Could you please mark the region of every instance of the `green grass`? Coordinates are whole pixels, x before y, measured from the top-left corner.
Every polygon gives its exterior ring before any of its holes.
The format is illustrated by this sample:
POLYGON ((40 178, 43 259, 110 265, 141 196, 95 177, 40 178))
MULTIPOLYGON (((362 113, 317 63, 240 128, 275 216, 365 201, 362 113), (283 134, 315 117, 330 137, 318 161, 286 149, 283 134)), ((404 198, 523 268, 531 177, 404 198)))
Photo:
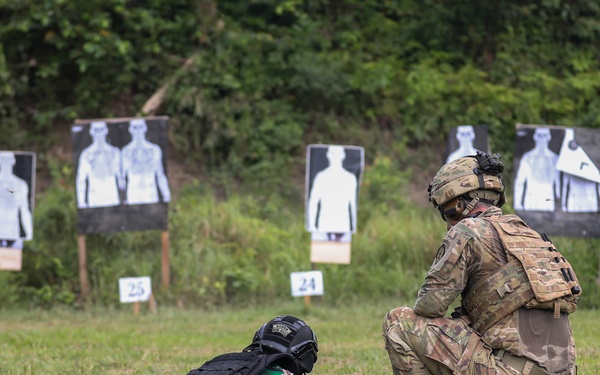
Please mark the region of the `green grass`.
MULTIPOLYGON (((240 350, 250 341, 255 330, 264 322, 279 314, 291 314, 305 319, 317 333, 320 346, 319 359, 312 374, 391 374, 381 335, 381 326, 384 313, 400 304, 393 301, 384 301, 335 307, 327 306, 314 298, 310 306, 306 306, 301 298, 264 307, 217 309, 209 311, 159 308, 157 314, 150 314, 142 303, 140 316, 133 315, 133 305, 124 305, 117 309, 93 308, 88 311, 61 310, 0 311, 0 374, 186 374, 190 369, 223 352, 240 350)), ((600 317, 595 310, 581 310, 572 315, 571 320, 578 348, 580 374, 600 374, 600 317)))

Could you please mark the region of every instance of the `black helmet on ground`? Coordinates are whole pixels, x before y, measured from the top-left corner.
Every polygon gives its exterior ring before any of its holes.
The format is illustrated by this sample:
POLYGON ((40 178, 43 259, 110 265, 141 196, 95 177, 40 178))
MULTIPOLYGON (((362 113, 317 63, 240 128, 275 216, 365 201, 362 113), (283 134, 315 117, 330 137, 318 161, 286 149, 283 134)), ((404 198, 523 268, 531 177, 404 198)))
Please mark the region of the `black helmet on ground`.
POLYGON ((314 364, 317 360, 318 344, 316 336, 312 329, 302 320, 292 316, 278 316, 265 324, 256 331, 251 345, 259 345, 265 352, 278 352, 291 354, 296 360, 301 370, 302 374, 311 372, 313 368, 314 364))

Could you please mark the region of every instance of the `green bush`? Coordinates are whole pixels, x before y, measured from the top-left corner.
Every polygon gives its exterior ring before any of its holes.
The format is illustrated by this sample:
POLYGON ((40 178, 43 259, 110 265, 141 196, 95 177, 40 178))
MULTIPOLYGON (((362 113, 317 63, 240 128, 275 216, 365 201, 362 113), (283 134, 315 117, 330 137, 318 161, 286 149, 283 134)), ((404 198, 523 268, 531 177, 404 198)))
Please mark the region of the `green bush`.
POLYGON ((293 220, 291 216, 284 214, 275 219, 268 221, 259 218, 263 213, 259 210, 251 197, 244 198, 235 196, 223 202, 218 202, 210 191, 199 194, 197 185, 193 185, 184 192, 172 209, 171 222, 171 242, 173 249, 172 265, 173 271, 173 291, 180 303, 187 303, 205 305, 228 302, 254 302, 271 299, 289 294, 289 273, 299 268, 309 269, 310 264, 306 256, 308 248, 307 236, 303 233, 302 220, 293 220))
POLYGON ((558 250, 567 258, 575 270, 582 287, 582 295, 578 306, 582 308, 598 308, 600 305, 600 291, 598 287, 598 276, 600 262, 600 258, 598 252, 598 247, 600 244, 600 240, 596 239, 572 238, 561 237, 553 241, 558 250))

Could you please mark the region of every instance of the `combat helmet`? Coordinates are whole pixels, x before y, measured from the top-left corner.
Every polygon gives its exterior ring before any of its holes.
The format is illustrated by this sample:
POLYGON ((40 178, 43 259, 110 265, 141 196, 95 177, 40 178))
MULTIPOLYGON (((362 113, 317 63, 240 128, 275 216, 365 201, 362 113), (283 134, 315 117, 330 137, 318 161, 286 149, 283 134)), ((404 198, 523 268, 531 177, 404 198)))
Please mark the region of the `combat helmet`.
POLYGON ((499 154, 489 154, 478 150, 476 155, 462 157, 446 164, 439 170, 428 188, 429 200, 440 212, 443 219, 449 218, 459 220, 465 217, 479 201, 488 202, 500 208, 506 201, 505 188, 501 174, 505 170, 499 154))
POLYGON ((313 368, 314 364, 317 360, 318 344, 316 336, 312 329, 302 320, 292 316, 278 316, 265 324, 256 331, 252 343, 254 345, 259 345, 263 350, 290 354, 294 357, 298 364, 302 374, 311 372, 313 368))

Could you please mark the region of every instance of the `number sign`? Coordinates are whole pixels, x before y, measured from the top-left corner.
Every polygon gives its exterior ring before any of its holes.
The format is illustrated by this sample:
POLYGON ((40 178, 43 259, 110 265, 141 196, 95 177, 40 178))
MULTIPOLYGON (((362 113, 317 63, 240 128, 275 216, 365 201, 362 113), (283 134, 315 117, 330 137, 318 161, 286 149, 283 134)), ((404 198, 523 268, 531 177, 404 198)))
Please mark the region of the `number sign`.
POLYGON ((323 277, 321 271, 309 271, 307 272, 292 272, 290 276, 291 276, 291 292, 293 297, 305 296, 320 295, 324 295, 323 277))
POLYGON ((123 303, 139 302, 148 301, 152 293, 151 282, 151 277, 132 277, 128 278, 119 278, 119 286, 120 302, 123 303))

